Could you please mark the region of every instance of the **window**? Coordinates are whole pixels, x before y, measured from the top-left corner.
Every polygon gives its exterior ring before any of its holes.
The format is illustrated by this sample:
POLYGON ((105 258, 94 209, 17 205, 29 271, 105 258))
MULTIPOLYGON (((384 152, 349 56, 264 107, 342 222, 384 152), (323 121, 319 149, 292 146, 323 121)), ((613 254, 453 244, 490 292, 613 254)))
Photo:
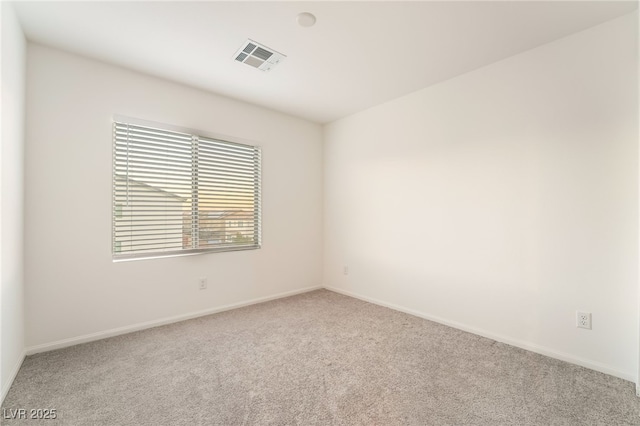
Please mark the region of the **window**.
POLYGON ((130 124, 114 122, 113 184, 113 225, 112 252, 114 259, 138 258, 217 251, 256 249, 260 247, 260 194, 261 152, 258 147, 209 138, 192 134, 130 124), (238 224, 232 231, 226 226, 231 220, 238 224))

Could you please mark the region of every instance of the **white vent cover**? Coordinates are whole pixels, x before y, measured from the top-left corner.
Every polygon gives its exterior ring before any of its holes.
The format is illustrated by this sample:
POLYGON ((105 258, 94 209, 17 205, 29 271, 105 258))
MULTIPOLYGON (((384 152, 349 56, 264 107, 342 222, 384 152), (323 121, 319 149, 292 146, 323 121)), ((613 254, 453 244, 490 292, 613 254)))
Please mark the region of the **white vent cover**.
POLYGON ((249 39, 248 39, 235 54, 234 59, 263 71, 270 71, 274 66, 283 61, 286 56, 276 51, 249 39))

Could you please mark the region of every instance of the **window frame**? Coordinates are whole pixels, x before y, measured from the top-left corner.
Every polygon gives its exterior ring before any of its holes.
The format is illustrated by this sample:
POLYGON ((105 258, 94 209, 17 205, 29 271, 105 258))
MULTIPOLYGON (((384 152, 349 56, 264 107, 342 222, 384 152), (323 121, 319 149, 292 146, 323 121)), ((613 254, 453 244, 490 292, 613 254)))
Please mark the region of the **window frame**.
MULTIPOLYGON (((262 248, 262 146, 254 142, 234 137, 178 126, 118 115, 114 115, 111 122, 112 147, 111 172, 111 193, 112 205, 110 218, 111 226, 111 256, 113 262, 129 261, 199 255, 213 253, 255 250, 262 248), (234 145, 238 145, 244 148, 251 147, 257 151, 257 181, 254 196, 255 207, 253 213, 256 218, 254 235, 255 243, 250 245, 239 245, 181 249, 171 250, 118 254, 116 250, 116 245, 121 250, 121 243, 117 245, 115 223, 116 206, 122 203, 116 202, 115 191, 116 167, 116 158, 115 154, 116 148, 115 127, 116 123, 152 128, 167 131, 191 134, 196 137, 208 139, 234 145)), ((202 228, 197 227, 194 232, 199 234, 202 228)))

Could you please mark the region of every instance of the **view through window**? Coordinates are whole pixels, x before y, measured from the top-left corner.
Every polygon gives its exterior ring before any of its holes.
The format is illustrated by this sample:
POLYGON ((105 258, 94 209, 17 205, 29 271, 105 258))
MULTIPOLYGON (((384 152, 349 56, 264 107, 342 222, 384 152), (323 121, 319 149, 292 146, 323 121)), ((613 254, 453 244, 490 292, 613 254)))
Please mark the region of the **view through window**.
POLYGON ((260 248, 260 196, 261 152, 258 147, 204 137, 192 134, 130 124, 114 122, 113 177, 113 227, 112 252, 115 259, 151 257, 161 255, 252 249, 260 248))

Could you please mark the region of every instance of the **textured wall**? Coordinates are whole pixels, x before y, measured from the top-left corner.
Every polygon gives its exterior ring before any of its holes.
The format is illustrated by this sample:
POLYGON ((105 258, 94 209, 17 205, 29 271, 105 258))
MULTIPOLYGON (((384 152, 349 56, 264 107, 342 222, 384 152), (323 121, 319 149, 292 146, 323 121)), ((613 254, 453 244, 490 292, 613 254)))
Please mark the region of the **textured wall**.
POLYGON ((321 285, 322 223, 322 130, 319 125, 261 108, 45 47, 29 44, 27 73, 26 218, 27 348, 80 337, 178 316, 321 285), (112 118, 114 114, 194 129, 251 142, 262 147, 263 227, 263 247, 257 250, 113 263, 111 257, 111 194, 112 118), (198 291, 198 277, 208 277, 208 290, 198 291))
POLYGON ((325 131, 325 285, 520 346, 634 380, 638 362, 638 184, 637 15, 633 13, 330 124, 325 131), (575 310, 593 312, 593 331, 575 328, 575 310), (343 274, 343 266, 349 266, 349 275, 343 274))
POLYGON ((24 291, 23 268, 23 171, 25 108, 25 81, 26 43, 19 23, 10 4, 4 2, 0 3, 1 12, 1 92, 0 199, 0 243, 1 305, 0 326, 1 330, 0 351, 0 374, 3 399, 23 359, 24 347, 24 308, 23 297, 24 291))

